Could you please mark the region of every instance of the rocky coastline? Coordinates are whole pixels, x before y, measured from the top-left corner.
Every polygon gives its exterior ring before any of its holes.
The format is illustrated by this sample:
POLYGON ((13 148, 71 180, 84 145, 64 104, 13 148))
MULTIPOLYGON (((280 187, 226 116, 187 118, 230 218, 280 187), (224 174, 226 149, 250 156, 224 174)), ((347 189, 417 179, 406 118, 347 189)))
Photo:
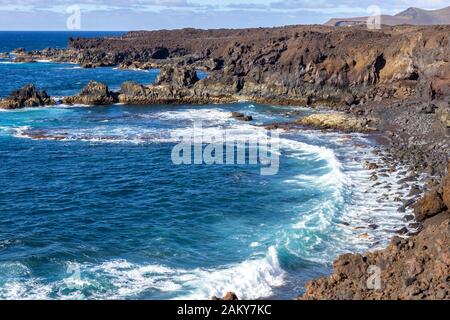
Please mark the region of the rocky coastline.
MULTIPOLYGON (((68 104, 105 105, 116 103, 135 104, 194 104, 227 103, 246 100, 269 104, 309 106, 320 112, 291 123, 277 124, 268 127, 292 130, 299 126, 347 132, 375 132, 385 152, 380 161, 392 165, 399 164, 406 165, 408 169, 402 182, 406 188, 411 190, 408 198, 399 199, 399 210, 414 208, 416 232, 404 231, 393 237, 388 248, 375 252, 342 255, 334 263, 334 271, 331 276, 311 281, 301 299, 450 299, 450 84, 450 61, 449 26, 410 26, 384 27, 380 30, 368 31, 362 27, 338 28, 319 26, 294 26, 285 28, 229 30, 201 30, 187 29, 174 31, 130 32, 121 37, 100 39, 69 39, 69 50, 51 49, 29 52, 17 50, 13 53, 19 61, 50 60, 58 62, 74 62, 86 67, 118 66, 122 68, 161 68, 157 82, 149 86, 126 81, 117 92, 110 91, 107 85, 91 81, 78 95, 54 101, 43 91, 39 91, 31 85, 18 90, 9 97, 0 101, 0 108, 12 109, 61 103, 68 104), (381 289, 373 290, 368 288, 367 283, 371 274, 367 272, 372 265, 380 269, 381 289), (208 70, 208 78, 199 81, 195 70, 208 70)), ((235 114, 235 118, 252 121, 244 115, 235 114)), ((375 169, 382 165, 369 162, 368 167, 375 169)), ((390 173, 375 172, 372 180, 377 181, 377 175, 390 173)))
MULTIPOLYGON (((392 238, 388 247, 383 250, 361 254, 346 254, 339 257, 333 264, 334 271, 332 275, 308 282, 305 294, 298 299, 303 300, 334 299, 341 300, 373 300, 378 299, 399 300, 421 300, 425 299, 440 300, 450 300, 450 288, 449 284, 450 266, 450 174, 449 172, 438 187, 429 192, 414 205, 414 212, 416 220, 420 222, 420 232, 408 238, 397 236, 392 238)), ((450 161, 447 166, 450 172, 450 161)))

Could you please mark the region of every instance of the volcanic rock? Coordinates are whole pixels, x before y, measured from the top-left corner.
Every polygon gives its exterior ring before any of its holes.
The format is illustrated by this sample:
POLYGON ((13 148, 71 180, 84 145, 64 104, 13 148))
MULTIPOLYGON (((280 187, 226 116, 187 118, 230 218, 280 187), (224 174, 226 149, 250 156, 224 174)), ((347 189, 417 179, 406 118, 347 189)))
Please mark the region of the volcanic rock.
POLYGON ((32 58, 34 57, 26 56, 18 56, 14 58, 13 62, 18 63, 33 63, 37 62, 32 58))
POLYGON ((309 126, 322 129, 333 129, 347 131, 355 131, 362 132, 373 131, 376 129, 370 126, 371 120, 366 118, 362 118, 345 115, 343 114, 322 113, 318 114, 313 114, 300 119, 295 122, 300 125, 309 126))
POLYGON ((160 73, 156 81, 155 85, 170 85, 176 88, 184 88, 193 86, 199 79, 195 70, 188 68, 181 68, 175 67, 168 65, 170 66, 165 66, 161 68, 160 73))
POLYGON ((119 93, 119 101, 122 103, 145 104, 149 98, 149 94, 148 89, 144 86, 140 84, 130 81, 129 81, 122 84, 119 93))
POLYGON ((450 130, 450 103, 446 102, 442 102, 438 104, 438 108, 437 115, 438 119, 442 124, 445 128, 449 128, 450 130))
POLYGON ((305 294, 298 299, 307 300, 322 300, 326 299, 337 300, 363 300, 432 299, 450 299, 450 287, 448 283, 448 277, 450 273, 450 222, 449 215, 442 214, 429 220, 424 228, 419 234, 407 239, 397 237, 393 238, 387 249, 363 254, 346 254, 339 257, 334 263, 334 271, 331 276, 319 278, 308 283, 305 294))
POLYGON ((428 193, 414 205, 414 214, 417 221, 423 221, 441 212, 445 209, 445 205, 442 199, 441 193, 440 195, 437 190, 433 190, 428 193))
POLYGON ((244 113, 236 112, 232 112, 231 117, 237 120, 246 121, 252 121, 253 119, 254 118, 250 115, 245 115, 244 113))
POLYGON ((38 91, 34 85, 29 84, 14 92, 7 98, 0 101, 0 109, 15 109, 29 107, 36 107, 55 104, 55 102, 49 97, 45 91, 38 91))
POLYGON ((109 91, 108 87, 104 84, 94 81, 90 81, 87 86, 85 86, 79 94, 79 95, 71 97, 67 97, 63 99, 63 103, 70 104, 100 105, 106 105, 114 103, 118 101, 115 93, 109 91))

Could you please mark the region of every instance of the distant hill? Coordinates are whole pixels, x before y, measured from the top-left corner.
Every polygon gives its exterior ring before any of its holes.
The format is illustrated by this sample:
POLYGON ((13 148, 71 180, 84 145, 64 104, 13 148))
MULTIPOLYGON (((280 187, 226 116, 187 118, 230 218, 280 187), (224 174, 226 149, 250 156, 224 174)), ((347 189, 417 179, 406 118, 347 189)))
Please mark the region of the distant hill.
MULTIPOLYGON (((393 16, 391 15, 381 15, 381 24, 390 25, 400 25, 404 24, 415 25, 446 25, 450 24, 450 6, 441 9, 433 10, 427 10, 411 7, 393 16)), ((368 17, 342 18, 335 18, 328 21, 325 25, 334 26, 348 26, 361 24, 365 24, 368 17)))

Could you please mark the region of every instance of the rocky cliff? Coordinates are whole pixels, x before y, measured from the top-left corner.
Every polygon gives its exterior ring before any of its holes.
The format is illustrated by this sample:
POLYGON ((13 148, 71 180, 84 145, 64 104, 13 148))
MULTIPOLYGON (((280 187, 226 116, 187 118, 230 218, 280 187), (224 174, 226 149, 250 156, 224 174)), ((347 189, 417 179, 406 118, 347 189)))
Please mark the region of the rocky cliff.
POLYGON ((201 30, 189 29, 166 31, 131 32, 119 37, 92 39, 71 39, 68 50, 49 49, 26 54, 31 57, 76 62, 86 67, 113 65, 135 68, 161 67, 168 64, 179 67, 201 68, 209 71, 208 79, 196 83, 196 92, 201 95, 219 96, 232 94, 259 100, 314 104, 343 105, 361 104, 391 98, 402 98, 441 99, 450 93, 450 61, 449 26, 407 26, 385 27, 380 30, 368 30, 361 26, 349 28, 340 28, 321 26, 288 26, 290 27, 231 30, 201 30))

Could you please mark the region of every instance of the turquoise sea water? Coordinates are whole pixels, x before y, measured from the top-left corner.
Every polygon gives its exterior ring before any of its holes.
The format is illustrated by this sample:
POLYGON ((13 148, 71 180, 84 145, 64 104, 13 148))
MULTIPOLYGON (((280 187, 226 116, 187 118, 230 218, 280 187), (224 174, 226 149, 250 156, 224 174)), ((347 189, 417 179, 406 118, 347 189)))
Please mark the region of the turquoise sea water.
MULTIPOLYGON (((301 293, 307 280, 328 273, 332 259, 342 252, 364 250, 383 243, 389 233, 401 223, 401 215, 378 197, 382 190, 369 184, 370 172, 363 169, 363 162, 372 157, 373 142, 370 137, 356 134, 346 135, 301 130, 280 135, 280 167, 277 175, 261 176, 260 165, 174 165, 171 160, 171 150, 179 141, 177 136, 190 131, 201 120, 207 137, 229 130, 234 138, 260 136, 264 131, 262 124, 293 119, 312 112, 308 109, 260 105, 248 102, 226 105, 188 106, 139 106, 117 105, 96 107, 62 106, 0 112, 0 278, 0 299, 174 299, 185 298, 204 299, 233 290, 242 298, 292 299, 301 293), (229 118, 232 111, 246 112, 255 118, 251 124, 229 118), (377 231, 366 228, 369 223, 379 223, 377 231)), ((25 83, 34 82, 55 97, 78 91, 92 77, 114 87, 127 79, 150 84, 158 72, 121 71, 110 68, 82 70, 73 65, 46 63, 16 65, 5 63, 0 66, 0 74, 11 80, 0 83, 0 96, 25 83)), ((57 42, 48 41, 47 47, 57 42)))

